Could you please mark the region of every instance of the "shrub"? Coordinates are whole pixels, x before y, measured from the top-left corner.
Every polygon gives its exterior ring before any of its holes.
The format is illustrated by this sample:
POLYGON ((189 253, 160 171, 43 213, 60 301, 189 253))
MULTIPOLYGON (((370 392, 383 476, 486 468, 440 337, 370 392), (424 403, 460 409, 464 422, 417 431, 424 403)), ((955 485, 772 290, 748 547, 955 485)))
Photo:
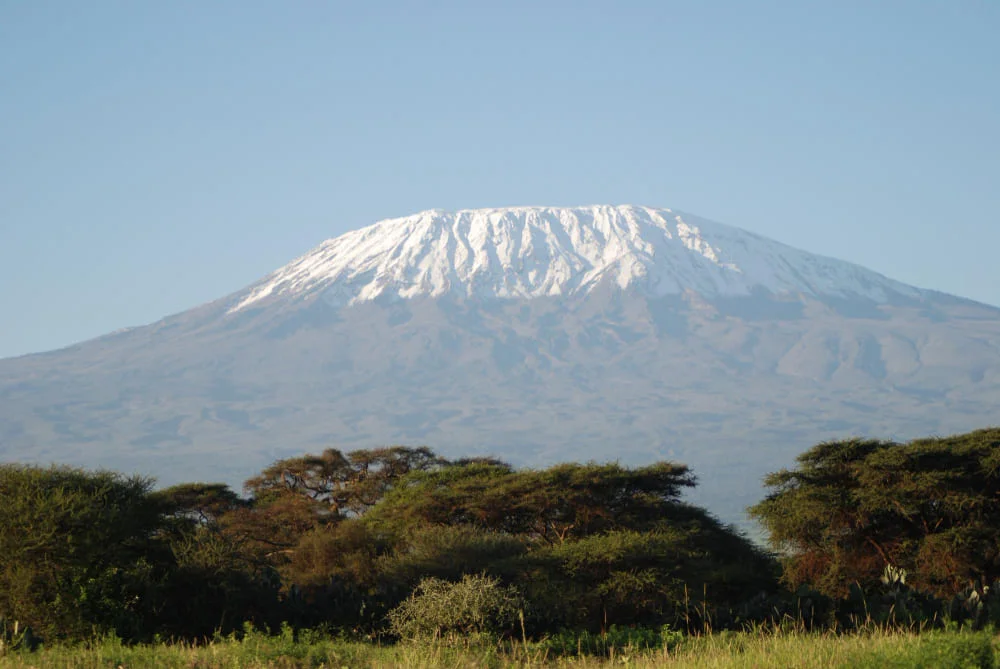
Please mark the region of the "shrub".
POLYGON ((148 497, 151 481, 138 477, 126 478, 110 472, 87 472, 70 468, 5 465, 0 466, 0 614, 40 631, 47 638, 79 638, 97 631, 111 631, 132 638, 145 634, 151 610, 158 598, 162 573, 151 565, 169 560, 165 548, 155 537, 162 520, 156 505, 148 497))
POLYGON ((425 578, 418 585, 410 597, 388 614, 391 631, 402 638, 441 637, 457 634, 465 636, 481 634, 504 634, 512 631, 524 608, 524 601, 515 587, 501 585, 499 579, 484 575, 465 575, 459 582, 450 582, 435 578, 425 578))

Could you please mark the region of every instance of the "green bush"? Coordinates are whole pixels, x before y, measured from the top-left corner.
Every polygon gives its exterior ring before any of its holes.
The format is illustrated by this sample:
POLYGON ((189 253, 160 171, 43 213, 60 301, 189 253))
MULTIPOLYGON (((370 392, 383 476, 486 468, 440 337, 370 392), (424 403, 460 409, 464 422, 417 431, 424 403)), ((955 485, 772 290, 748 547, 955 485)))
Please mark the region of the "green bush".
POLYGON ((621 530, 537 548, 531 556, 538 568, 527 571, 522 590, 533 605, 532 627, 535 632, 565 628, 601 631, 610 625, 655 628, 665 624, 691 631, 735 625, 736 611, 759 594, 772 588, 771 562, 744 539, 705 514, 689 521, 644 532, 621 530))
POLYGON ((155 536, 162 520, 158 506, 148 498, 151 481, 137 477, 128 478, 109 472, 88 472, 69 468, 4 465, 0 467, 0 615, 30 626, 48 638, 82 638, 96 631, 113 631, 130 639, 143 635, 152 609, 159 597, 163 573, 158 566, 170 561, 167 549, 155 536))
POLYGON ((499 579, 484 575, 465 575, 459 582, 450 582, 435 578, 425 578, 419 583, 411 596, 388 614, 390 630, 401 638, 445 637, 456 634, 466 636, 485 634, 504 634, 513 631, 516 623, 523 614, 524 601, 515 587, 501 585, 499 579))
POLYGON ((873 669, 894 668, 905 669, 992 669, 996 666, 991 636, 986 633, 949 633, 931 632, 919 635, 904 653, 873 653, 865 658, 864 666, 873 669))

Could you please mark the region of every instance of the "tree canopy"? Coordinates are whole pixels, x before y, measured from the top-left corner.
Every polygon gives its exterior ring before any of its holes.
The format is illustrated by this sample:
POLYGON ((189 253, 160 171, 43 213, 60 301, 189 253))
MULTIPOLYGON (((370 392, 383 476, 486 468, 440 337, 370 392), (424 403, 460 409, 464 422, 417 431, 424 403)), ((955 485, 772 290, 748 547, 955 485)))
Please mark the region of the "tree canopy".
POLYGON ((808 584, 833 597, 846 595, 852 583, 873 586, 881 580, 887 568, 906 574, 907 584, 937 596, 948 597, 969 586, 982 589, 1000 579, 1000 429, 988 429, 951 437, 919 439, 904 444, 884 441, 852 440, 820 444, 798 457, 798 468, 772 473, 764 482, 772 491, 750 510, 769 533, 772 545, 784 554, 786 580, 793 585, 808 584))
POLYGON ((303 626, 325 625, 370 634, 389 633, 405 608, 429 606, 469 592, 486 598, 444 627, 489 626, 477 617, 497 602, 517 602, 528 634, 542 634, 569 627, 599 630, 611 625, 697 624, 697 620, 734 621, 742 604, 775 587, 776 572, 772 558, 704 510, 683 502, 682 493, 696 484, 686 466, 663 461, 640 467, 568 463, 541 469, 517 469, 495 458, 444 459, 426 448, 394 447, 344 452, 335 449, 279 460, 245 483, 243 496, 220 483, 185 483, 153 492, 151 480, 63 467, 0 466, 0 616, 28 624, 51 638, 82 638, 111 630, 128 641, 162 635, 200 639, 241 629, 245 623, 274 627, 286 622, 303 626))

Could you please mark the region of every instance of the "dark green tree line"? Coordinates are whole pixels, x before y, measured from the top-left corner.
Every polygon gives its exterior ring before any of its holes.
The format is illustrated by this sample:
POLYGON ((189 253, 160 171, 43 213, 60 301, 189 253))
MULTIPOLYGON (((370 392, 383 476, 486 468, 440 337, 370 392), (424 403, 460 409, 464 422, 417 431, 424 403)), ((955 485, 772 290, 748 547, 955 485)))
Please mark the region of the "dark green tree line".
POLYGON ((28 623, 51 638, 78 638, 108 630, 135 641, 153 636, 201 638, 240 629, 245 622, 275 628, 285 620, 296 625, 324 625, 370 635, 386 631, 390 612, 417 592, 437 592, 432 583, 492 584, 524 605, 530 631, 537 633, 571 627, 599 630, 611 624, 657 625, 689 620, 692 610, 725 612, 774 585, 774 569, 769 557, 704 511, 680 501, 681 492, 696 483, 688 468, 667 462, 632 469, 612 464, 567 464, 539 470, 518 470, 493 458, 447 461, 425 448, 396 447, 346 453, 335 450, 278 461, 247 482, 244 497, 221 484, 189 483, 153 492, 149 480, 73 469, 8 466, 0 469, 0 615, 28 623))

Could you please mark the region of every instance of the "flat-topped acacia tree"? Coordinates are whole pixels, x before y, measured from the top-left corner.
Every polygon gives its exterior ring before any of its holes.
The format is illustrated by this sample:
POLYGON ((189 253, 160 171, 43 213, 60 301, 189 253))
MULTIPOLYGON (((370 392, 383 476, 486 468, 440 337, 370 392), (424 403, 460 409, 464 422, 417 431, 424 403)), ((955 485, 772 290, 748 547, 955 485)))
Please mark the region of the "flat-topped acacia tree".
POLYGON ((807 584, 831 596, 845 596, 853 584, 877 586, 888 567, 905 574, 908 586, 945 598, 971 586, 982 592, 1000 578, 1000 429, 994 428, 949 437, 920 439, 905 443, 854 439, 820 444, 799 456, 797 468, 771 473, 764 481, 772 492, 749 511, 767 529, 773 547, 783 555, 785 580, 792 586, 807 584))

